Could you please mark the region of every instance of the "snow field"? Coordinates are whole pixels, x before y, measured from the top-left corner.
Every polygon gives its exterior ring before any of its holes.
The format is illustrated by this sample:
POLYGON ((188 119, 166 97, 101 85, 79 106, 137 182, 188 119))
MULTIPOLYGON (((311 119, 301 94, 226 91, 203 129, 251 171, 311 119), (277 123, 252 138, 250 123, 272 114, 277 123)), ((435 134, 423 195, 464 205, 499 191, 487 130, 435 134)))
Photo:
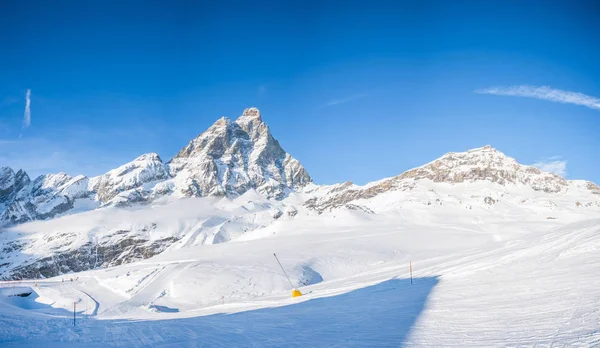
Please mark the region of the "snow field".
POLYGON ((600 294, 597 290, 600 265, 600 220, 589 220, 557 226, 553 221, 546 222, 548 230, 543 231, 543 224, 522 224, 517 238, 506 240, 518 223, 499 224, 491 231, 471 229, 466 226, 395 225, 392 218, 378 222, 354 212, 348 212, 349 216, 321 219, 309 216, 288 222, 277 223, 230 243, 174 249, 148 260, 113 268, 79 273, 79 281, 62 283, 52 279, 39 284, 39 296, 51 307, 44 310, 28 309, 0 301, 0 342, 9 346, 27 346, 39 343, 51 347, 78 345, 141 346, 307 346, 383 346, 594 346, 600 344, 600 294), (73 300, 82 302, 87 294, 99 304, 96 312, 73 329, 69 310, 73 300), (292 300, 289 287, 271 254, 277 252, 292 281, 299 285, 308 269, 318 275, 313 285, 299 286, 304 296, 292 300), (413 260, 415 285, 409 285, 408 260, 413 260))

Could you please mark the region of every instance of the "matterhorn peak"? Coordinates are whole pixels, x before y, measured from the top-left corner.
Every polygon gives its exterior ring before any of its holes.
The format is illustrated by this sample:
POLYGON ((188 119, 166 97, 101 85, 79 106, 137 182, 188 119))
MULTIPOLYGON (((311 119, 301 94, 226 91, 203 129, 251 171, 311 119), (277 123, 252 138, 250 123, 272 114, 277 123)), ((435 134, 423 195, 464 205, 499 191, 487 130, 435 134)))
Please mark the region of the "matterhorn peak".
POLYGON ((194 139, 173 158, 169 165, 171 175, 174 179, 176 192, 185 196, 226 195, 232 197, 238 196, 251 189, 255 189, 269 198, 283 198, 288 190, 301 187, 312 181, 306 171, 299 162, 285 152, 271 134, 268 127, 261 119, 260 111, 256 107, 245 108, 242 114, 234 123, 223 117, 207 130, 194 139))
POLYGON ((262 120, 261 117, 261 115, 259 109, 255 107, 245 108, 240 118, 257 118, 258 120, 262 120))
POLYGON ((270 134, 268 126, 264 123, 261 117, 260 112, 257 108, 253 107, 244 109, 242 114, 235 122, 240 128, 250 136, 250 138, 256 141, 260 138, 272 138, 270 134))

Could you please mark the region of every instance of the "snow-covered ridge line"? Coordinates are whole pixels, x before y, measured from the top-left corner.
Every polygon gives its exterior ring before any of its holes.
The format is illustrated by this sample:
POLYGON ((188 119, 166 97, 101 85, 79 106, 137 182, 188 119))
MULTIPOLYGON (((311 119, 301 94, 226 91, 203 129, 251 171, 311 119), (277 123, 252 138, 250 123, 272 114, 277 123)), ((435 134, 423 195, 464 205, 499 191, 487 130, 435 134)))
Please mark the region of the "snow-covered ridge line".
POLYGON ((359 200, 367 200, 390 191, 411 191, 423 186, 427 186, 432 183, 447 184, 455 187, 457 191, 464 191, 464 187, 480 182, 497 184, 493 190, 500 192, 508 190, 528 190, 532 192, 525 195, 534 195, 538 192, 547 193, 550 200, 553 195, 563 195, 572 192, 579 192, 581 200, 586 201, 586 205, 580 202, 580 206, 600 204, 600 187, 592 182, 579 180, 570 181, 551 173, 541 171, 535 167, 519 164, 516 160, 493 148, 489 145, 480 148, 472 149, 465 152, 450 152, 433 161, 405 172, 397 176, 380 180, 361 186, 355 185, 350 182, 322 187, 308 187, 304 190, 314 195, 306 202, 306 206, 320 212, 341 207, 351 202, 359 200))
POLYGON ((523 165, 488 145, 463 152, 450 152, 435 160, 394 177, 383 179, 359 187, 349 182, 326 186, 308 185, 313 180, 299 162, 284 151, 270 133, 257 108, 249 108, 235 121, 223 117, 187 145, 172 159, 165 164, 157 153, 144 154, 130 162, 97 177, 89 178, 83 176, 71 177, 64 173, 43 175, 32 181, 22 169, 16 173, 9 166, 0 169, 0 226, 53 217, 102 206, 130 206, 134 204, 147 204, 163 196, 186 197, 217 196, 237 197, 250 189, 255 189, 268 198, 281 199, 291 192, 305 187, 304 192, 315 195, 309 198, 307 205, 321 211, 325 208, 336 208, 359 198, 369 198, 390 190, 409 190, 414 188, 417 181, 427 179, 435 182, 458 183, 484 180, 506 185, 523 185, 549 193, 563 193, 573 186, 587 189, 590 193, 600 195, 600 187, 589 181, 569 181, 554 174, 543 172, 534 167, 523 165), (327 201, 319 204, 314 203, 325 195, 327 201))
POLYGON ((172 159, 165 164, 157 153, 144 154, 130 162, 97 177, 89 178, 82 176, 72 177, 64 173, 43 175, 32 181, 24 171, 14 172, 12 168, 6 167, 0 169, 0 226, 56 217, 81 210, 105 206, 129 206, 135 204, 147 204, 163 196, 186 197, 219 196, 236 197, 253 188, 268 198, 281 199, 292 191, 304 186, 312 181, 305 169, 297 160, 283 150, 271 134, 256 108, 247 108, 236 121, 221 118, 187 145, 172 159))

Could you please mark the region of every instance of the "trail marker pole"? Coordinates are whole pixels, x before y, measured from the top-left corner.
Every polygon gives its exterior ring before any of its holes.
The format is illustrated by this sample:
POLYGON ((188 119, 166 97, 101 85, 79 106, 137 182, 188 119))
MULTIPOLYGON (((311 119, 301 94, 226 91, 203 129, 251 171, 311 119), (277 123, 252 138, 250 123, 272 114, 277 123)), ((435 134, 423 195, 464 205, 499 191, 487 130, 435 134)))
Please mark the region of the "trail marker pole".
POLYGON ((413 284, 413 280, 412 269, 412 261, 410 261, 410 275, 411 285, 413 284))
POLYGON ((294 289, 294 287, 290 280, 281 263, 275 253, 273 254, 281 268, 288 281, 289 282, 292 289, 294 289))
POLYGON ((75 327, 76 323, 76 302, 74 302, 73 320, 73 324, 75 327))

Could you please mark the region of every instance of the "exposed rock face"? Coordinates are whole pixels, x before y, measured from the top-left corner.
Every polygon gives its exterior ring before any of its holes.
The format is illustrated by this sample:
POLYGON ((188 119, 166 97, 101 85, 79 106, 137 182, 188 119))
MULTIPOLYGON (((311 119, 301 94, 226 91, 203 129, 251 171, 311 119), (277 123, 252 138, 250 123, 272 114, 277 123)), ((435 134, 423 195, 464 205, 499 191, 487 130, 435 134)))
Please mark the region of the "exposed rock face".
POLYGON ((63 173, 43 175, 32 181, 24 171, 20 170, 15 174, 10 168, 3 168, 0 173, 0 226, 9 223, 19 223, 37 219, 46 219, 63 213, 73 208, 74 199, 85 197, 87 193, 87 178, 83 176, 72 177, 63 173))
POLYGON ((10 194, 14 192, 15 180, 15 174, 11 167, 2 167, 0 170, 0 202, 6 201, 9 197, 10 194))
MULTIPOLYGON (((98 268, 105 268, 144 259, 149 258, 160 253, 173 243, 177 241, 173 236, 155 241, 150 241, 139 238, 125 238, 113 243, 109 243, 105 242, 98 245, 92 243, 88 243, 77 249, 58 253, 51 256, 42 258, 34 262, 18 268, 14 269, 9 273, 5 275, 5 279, 33 279, 54 277, 63 274, 88 270, 98 268)), ((0 258, 0 272, 3 265, 9 265, 9 263, 3 264, 0 258)))
POLYGON ((287 190, 299 188, 313 181, 302 165, 282 149, 278 141, 273 138, 268 127, 262 120, 257 108, 249 108, 235 121, 225 118, 220 119, 206 131, 193 140, 177 154, 169 164, 175 185, 175 191, 186 196, 205 196, 210 195, 225 196, 237 196, 252 188, 269 198, 283 198, 287 190))
POLYGON ((600 195, 600 186, 592 182, 588 182, 590 181, 586 182, 587 189, 593 193, 594 194, 600 195))
POLYGON ((485 197, 484 198, 484 203, 488 205, 492 205, 496 203, 496 200, 491 197, 487 196, 485 197))

